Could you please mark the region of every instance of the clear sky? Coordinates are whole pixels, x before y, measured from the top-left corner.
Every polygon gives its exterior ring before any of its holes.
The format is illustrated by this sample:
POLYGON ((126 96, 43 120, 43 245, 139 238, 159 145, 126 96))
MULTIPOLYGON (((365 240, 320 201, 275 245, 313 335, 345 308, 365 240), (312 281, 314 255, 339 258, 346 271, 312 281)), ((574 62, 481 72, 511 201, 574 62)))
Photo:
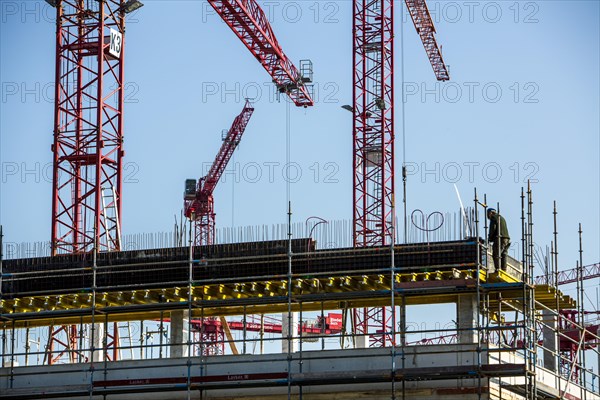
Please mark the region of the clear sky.
MULTIPOLYGON (((396 2, 396 166, 402 163, 402 63, 404 67, 406 158, 409 168, 408 209, 454 211, 459 206, 452 183, 457 184, 465 203, 471 203, 475 186, 493 204, 499 201, 514 239, 520 237, 520 191, 528 177, 534 180, 535 242, 543 247, 550 244, 552 229, 552 201, 557 200, 559 211, 559 257, 562 269, 571 268, 577 259, 577 224, 584 224, 584 264, 600 262, 600 159, 599 1, 429 1, 430 8, 451 74, 451 82, 437 83, 412 23, 396 2)), ((143 8, 129 16, 126 40, 125 169, 123 233, 169 231, 182 206, 183 180, 202 176, 220 146, 221 129, 228 128, 243 106, 244 95, 256 98, 256 110, 234 159, 215 195, 218 227, 285 222, 285 102, 275 99, 268 75, 205 1, 146 0, 143 8)), ((290 188, 295 222, 314 215, 333 220, 352 218, 351 115, 339 106, 351 103, 352 76, 351 1, 261 1, 284 50, 292 60, 312 59, 318 95, 316 105, 309 109, 293 109, 291 117, 292 159, 297 178, 290 188)), ((51 155, 55 53, 53 8, 43 1, 0 1, 1 161, 2 168, 0 218, 8 242, 49 241, 51 214, 51 155)), ((399 167, 396 187, 402 188, 399 167)))

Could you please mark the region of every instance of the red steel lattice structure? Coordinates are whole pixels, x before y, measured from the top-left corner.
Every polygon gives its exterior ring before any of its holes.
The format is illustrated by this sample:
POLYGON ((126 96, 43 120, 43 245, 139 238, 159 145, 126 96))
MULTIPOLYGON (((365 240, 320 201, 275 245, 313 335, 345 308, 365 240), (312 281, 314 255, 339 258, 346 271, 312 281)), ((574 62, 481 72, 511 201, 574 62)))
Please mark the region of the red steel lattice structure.
POLYGON ((79 356, 87 360, 87 359, 83 357, 83 352, 77 350, 78 348, 77 344, 80 337, 76 324, 67 326, 63 325, 55 329, 53 325, 49 327, 49 337, 44 356, 44 364, 52 365, 58 363, 61 359, 66 358, 71 363, 77 363, 79 356))
POLYGON ((353 156, 354 184, 354 247, 383 245, 389 242, 392 235, 391 228, 392 198, 394 191, 393 173, 394 169, 394 135, 393 80, 394 76, 393 63, 393 0, 354 0, 354 35, 353 77, 354 114, 353 129, 354 152, 353 156))
MULTIPOLYGON (((123 41, 125 29, 124 2, 120 0, 90 1, 80 0, 56 0, 50 3, 56 8, 56 25, 55 107, 54 112, 52 221, 51 236, 51 254, 91 252, 96 245, 99 251, 120 250, 120 219, 121 205, 123 141, 123 104, 124 60, 123 41), (105 196, 104 191, 110 192, 110 196, 105 196)), ((49 347, 52 351, 54 342, 66 349, 50 354, 48 362, 52 364, 68 353, 71 359, 77 353, 76 326, 63 326, 56 330, 50 329, 49 347), (61 332, 66 332, 66 342, 59 339, 61 332)))
MULTIPOLYGON (((353 242, 355 247, 379 246, 388 245, 394 240, 393 223, 394 187, 394 0, 353 0, 353 141, 354 145, 353 162, 353 223, 354 227, 353 242)), ((435 30, 425 0, 406 0, 406 4, 416 29, 422 41, 437 79, 444 81, 450 78, 434 35, 435 30)), ((354 317, 354 328, 357 333, 369 335, 372 346, 385 346, 390 338, 383 332, 389 332, 392 315, 391 309, 379 309, 355 310, 354 317)))
POLYGON ((416 30, 420 37, 437 80, 442 81, 446 81, 450 79, 448 69, 443 59, 441 49, 435 37, 436 30, 434 25, 425 0, 404 0, 416 30))
POLYGON ((186 193, 184 204, 185 215, 193 221, 194 225, 194 243, 196 246, 201 245, 210 245, 214 243, 215 225, 215 217, 213 193, 227 165, 240 141, 250 119, 254 111, 252 104, 247 100, 242 111, 234 120, 210 169, 207 175, 199 179, 197 184, 195 193, 192 194, 186 193))
MULTIPOLYGON (((562 271, 558 271, 558 275, 557 277, 559 286, 560 285, 578 282, 579 278, 578 267, 562 271)), ((581 267, 581 279, 584 280, 600 278, 600 263, 596 263, 581 267)), ((535 277, 535 284, 554 283, 555 277, 551 275, 543 275, 535 277)))
POLYGON ((124 56, 122 36, 118 43, 120 52, 117 58, 109 52, 111 29, 124 35, 125 21, 121 0, 88 1, 80 0, 55 0, 57 15, 55 109, 54 118, 52 223, 51 244, 52 254, 90 252, 97 242, 98 251, 120 250, 119 235, 119 215, 121 211, 123 140, 123 106, 124 56), (103 189, 114 194, 107 203, 103 198, 103 189))
POLYGON ((255 0, 208 0, 209 3, 223 20, 238 37, 261 64, 271 77, 279 92, 287 94, 296 106, 308 107, 314 104, 307 83, 311 82, 311 72, 303 74, 295 66, 284 53, 276 38, 268 20, 264 12, 255 0))
POLYGON ((225 354, 225 332, 219 318, 211 317, 198 320, 191 321, 191 328, 194 333, 194 341, 201 344, 195 353, 195 355, 201 355, 208 356, 225 354))

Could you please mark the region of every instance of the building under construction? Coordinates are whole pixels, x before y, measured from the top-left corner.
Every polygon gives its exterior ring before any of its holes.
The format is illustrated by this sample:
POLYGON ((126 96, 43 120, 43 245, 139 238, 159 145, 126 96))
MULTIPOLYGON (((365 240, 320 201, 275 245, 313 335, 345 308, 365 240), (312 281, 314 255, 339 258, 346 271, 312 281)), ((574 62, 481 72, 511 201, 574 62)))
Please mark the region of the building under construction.
MULTIPOLYGON (((597 372, 585 367, 585 360, 596 362, 598 355, 598 325, 589 326, 578 301, 562 294, 558 288, 561 275, 552 263, 549 275, 534 280, 530 249, 531 213, 524 210, 523 260, 509 258, 506 271, 494 269, 488 241, 479 239, 487 229, 473 212, 473 236, 462 240, 399 244, 394 246, 319 250, 312 239, 301 239, 70 255, 7 260, 2 263, 2 342, 1 399, 59 398, 223 398, 382 398, 565 399, 599 399, 597 372), (406 327, 406 306, 443 304, 454 304, 456 326, 417 332, 406 327), (427 339, 410 341, 418 333, 427 339)), ((585 276, 582 266, 573 275, 581 285, 585 276)))
MULTIPOLYGON (((568 276, 558 261, 555 207, 553 247, 543 277, 534 276, 533 204, 531 188, 521 193, 521 238, 512 237, 521 259, 509 258, 505 269, 493 262, 493 241, 489 241, 486 200, 474 196, 472 207, 460 217, 466 231, 442 241, 431 238, 437 228, 421 224, 425 240, 406 241, 398 244, 394 194, 394 1, 353 0, 353 105, 345 107, 353 114, 353 210, 351 246, 322 245, 311 238, 312 229, 302 235, 292 234, 290 209, 287 233, 274 240, 216 243, 213 192, 255 109, 248 101, 223 139, 223 144, 208 175, 186 181, 183 212, 193 226, 178 246, 125 251, 121 237, 125 15, 141 6, 139 0, 45 0, 56 9, 56 78, 53 153, 52 231, 48 257, 0 259, 0 318, 1 340, 0 399, 438 399, 600 399, 598 323, 586 319, 594 313, 584 310, 584 280, 599 276, 598 264, 584 267, 581 252, 578 267, 568 276), (453 324, 424 329, 408 327, 407 307, 445 305, 453 324), (568 282, 577 283, 577 299, 565 295, 558 286, 568 282)), ((304 60, 298 69, 283 52, 263 11, 255 0, 208 0, 210 5, 268 73, 278 93, 298 107, 312 107, 312 63, 304 60)), ((450 79, 425 0, 404 1, 438 81, 450 79)))

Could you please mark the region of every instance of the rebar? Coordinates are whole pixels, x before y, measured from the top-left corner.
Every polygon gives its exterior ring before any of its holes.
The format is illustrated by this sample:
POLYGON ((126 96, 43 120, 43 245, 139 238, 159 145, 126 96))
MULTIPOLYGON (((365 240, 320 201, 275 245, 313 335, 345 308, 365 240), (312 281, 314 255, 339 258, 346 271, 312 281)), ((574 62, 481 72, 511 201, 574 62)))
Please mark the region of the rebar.
MULTIPOLYGON (((433 211, 429 214, 435 214, 444 224, 437 229, 426 232, 413 225, 408 226, 406 233, 406 243, 451 241, 464 239, 464 230, 472 230, 474 210, 466 209, 467 219, 462 218, 462 211, 449 212, 433 211)), ((315 228, 311 237, 315 240, 317 249, 340 248, 352 248, 352 237, 351 220, 329 220, 328 224, 321 224, 317 227, 307 225, 301 222, 291 223, 291 230, 294 237, 309 237, 310 229, 315 228)), ((278 224, 217 228, 215 235, 215 244, 232 244, 263 241, 287 240, 287 224, 278 224)), ((181 231, 184 226, 177 225, 172 232, 163 232, 128 234, 123 235, 121 251, 129 251, 186 247, 182 241, 181 231)), ((49 257, 51 253, 49 242, 3 242, 4 259, 36 258, 49 257)), ((398 227, 398 222, 396 218, 393 223, 398 227)))
POLYGON ((584 400, 587 398, 586 371, 585 364, 586 366, 586 356, 585 352, 586 344, 586 329, 584 317, 584 296, 583 273, 583 263, 582 224, 579 223, 578 235, 579 243, 578 279, 577 283, 578 295, 579 324, 581 328, 580 334, 584 345, 580 347, 579 359, 581 367, 580 368, 580 378, 582 399, 584 400))

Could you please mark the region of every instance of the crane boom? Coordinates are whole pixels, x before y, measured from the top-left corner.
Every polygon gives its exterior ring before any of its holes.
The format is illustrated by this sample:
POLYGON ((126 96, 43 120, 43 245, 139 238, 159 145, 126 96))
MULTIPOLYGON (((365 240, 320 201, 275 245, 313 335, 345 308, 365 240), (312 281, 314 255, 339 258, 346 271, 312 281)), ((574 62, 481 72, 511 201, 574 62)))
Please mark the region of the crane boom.
POLYGON ((284 53, 275 36, 271 26, 264 12, 255 0, 207 0, 217 13, 245 45, 271 76, 279 92, 287 94, 296 106, 308 107, 314 105, 307 83, 312 82, 310 66, 308 71, 303 75, 284 53))
MULTIPOLYGON (((558 284, 560 285, 572 283, 577 282, 578 278, 578 268, 576 267, 571 269, 563 271, 558 271, 558 284)), ((588 265, 582 267, 582 280, 594 279, 595 278, 600 278, 600 263, 596 263, 588 265)), ((549 282, 554 282, 554 276, 549 276, 544 275, 535 277, 535 284, 543 284, 549 282)))
POLYGON ((234 120, 210 169, 203 181, 203 185, 201 191, 206 195, 211 195, 231 158, 235 149, 239 143, 252 114, 254 110, 254 108, 248 99, 242 111, 234 120))
POLYGON ((449 80, 449 72, 443 59, 441 49, 438 45, 435 36, 436 31, 425 0, 404 0, 416 30, 420 37, 434 72, 437 80, 441 81, 445 81, 449 80))
POLYGON ((247 100, 241 112, 234 120, 207 175, 201 178, 196 182, 195 178, 186 180, 186 190, 184 196, 184 209, 186 217, 190 219, 194 224, 195 239, 193 244, 197 245, 212 245, 214 240, 215 219, 213 193, 216 186, 235 150, 238 145, 250 119, 254 111, 253 105, 247 100))

